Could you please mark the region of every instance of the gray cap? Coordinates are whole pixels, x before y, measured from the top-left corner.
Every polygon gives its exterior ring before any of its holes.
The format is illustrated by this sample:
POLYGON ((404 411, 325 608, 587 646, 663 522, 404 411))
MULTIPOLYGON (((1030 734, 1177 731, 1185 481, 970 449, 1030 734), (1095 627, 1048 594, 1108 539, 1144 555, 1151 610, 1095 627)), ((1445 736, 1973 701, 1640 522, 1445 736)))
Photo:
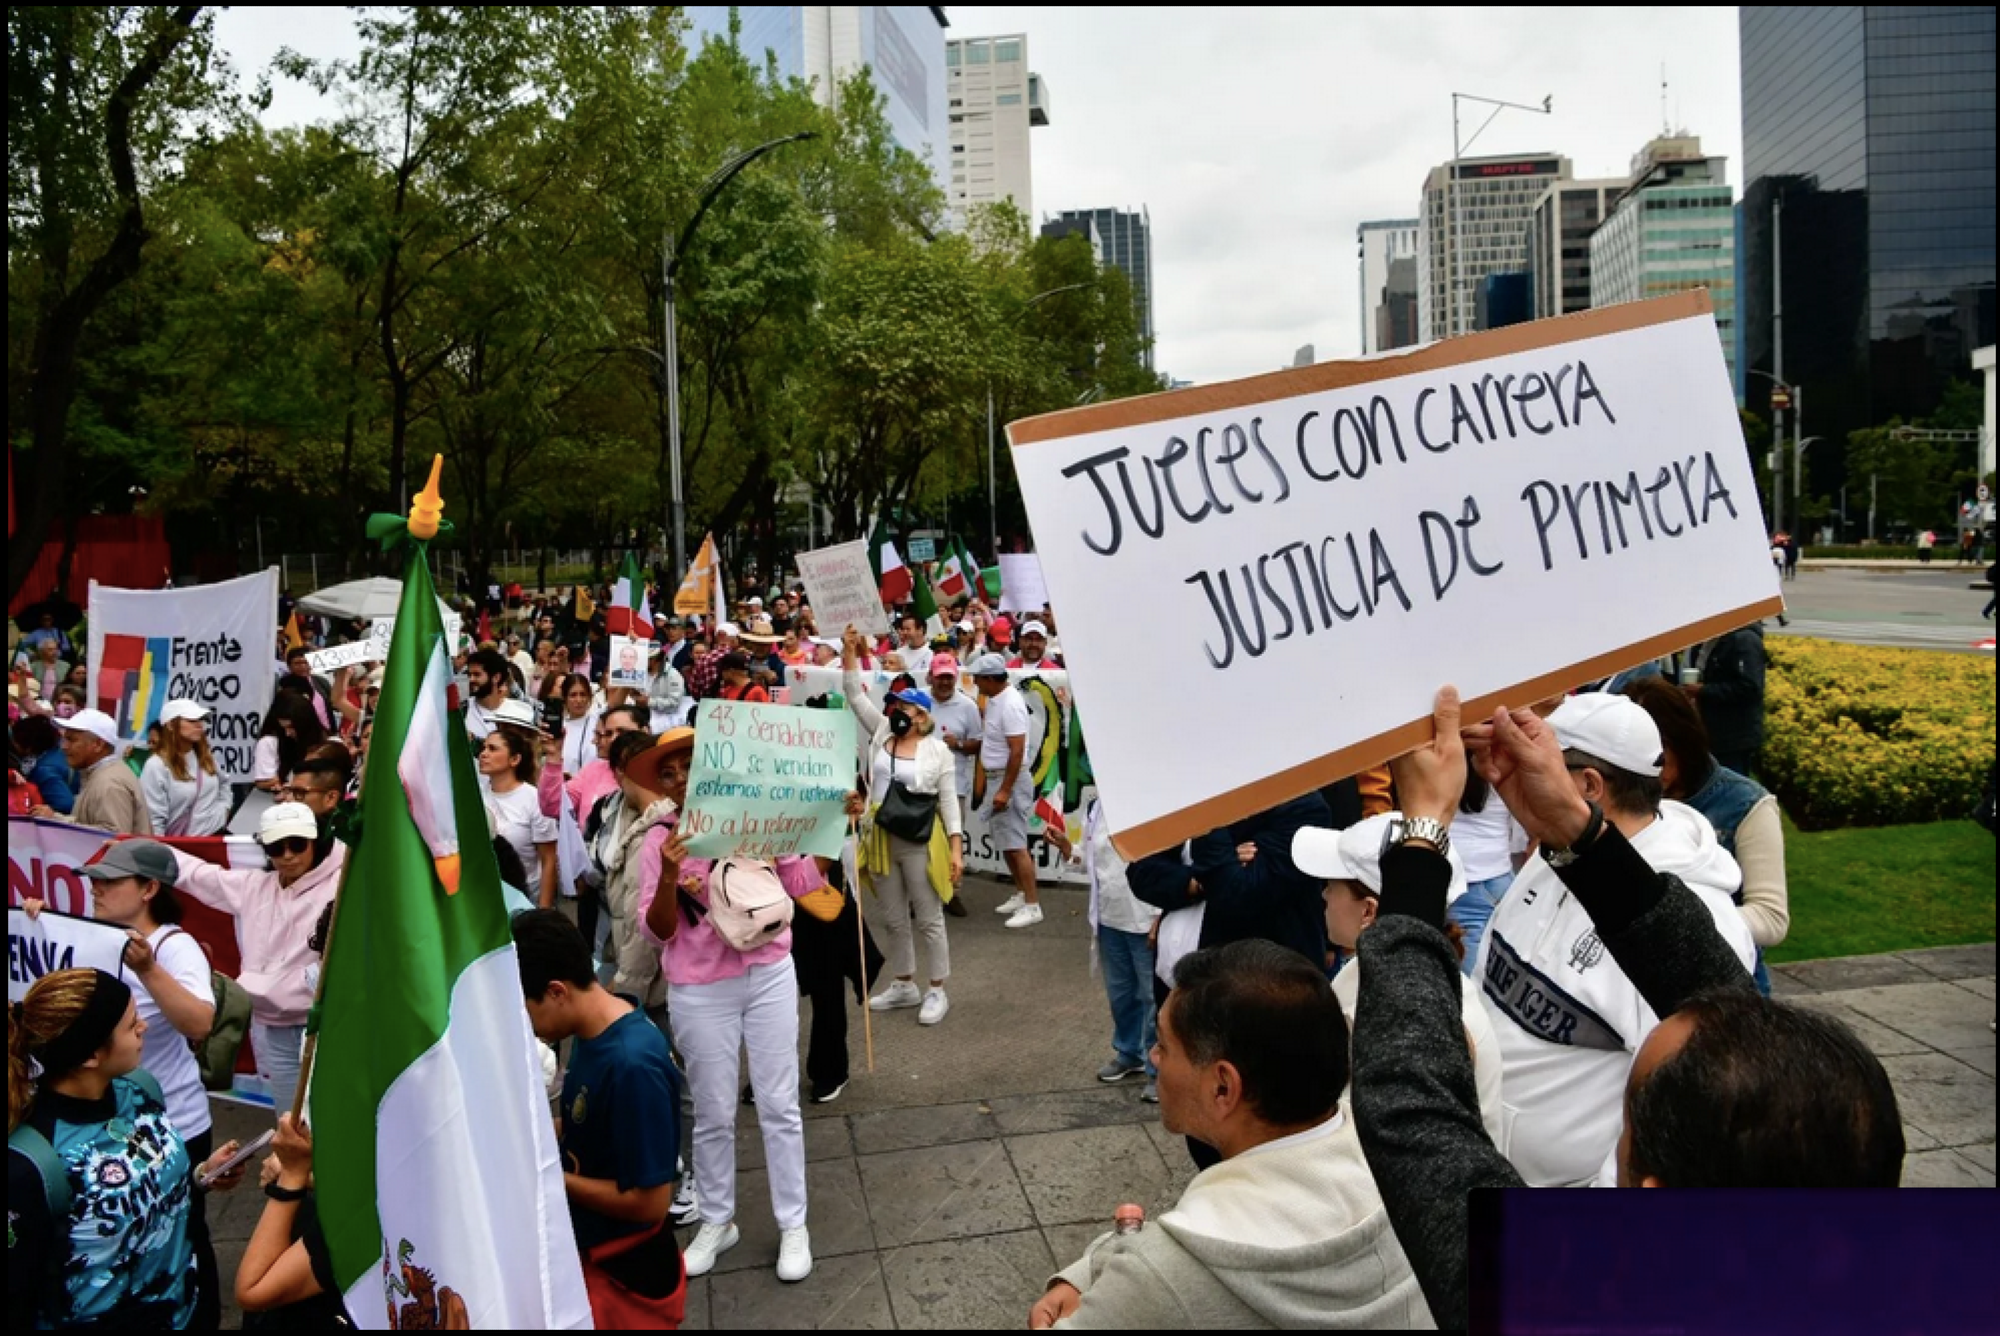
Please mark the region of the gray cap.
POLYGON ((96 881, 108 881, 131 877, 160 882, 170 886, 176 882, 178 875, 178 863, 172 851, 162 843, 147 839, 126 839, 112 842, 105 847, 100 858, 77 869, 79 873, 96 881))
POLYGON ((1005 677, 1009 675, 1006 659, 1000 654, 989 652, 981 655, 974 659, 966 670, 972 677, 1005 677))

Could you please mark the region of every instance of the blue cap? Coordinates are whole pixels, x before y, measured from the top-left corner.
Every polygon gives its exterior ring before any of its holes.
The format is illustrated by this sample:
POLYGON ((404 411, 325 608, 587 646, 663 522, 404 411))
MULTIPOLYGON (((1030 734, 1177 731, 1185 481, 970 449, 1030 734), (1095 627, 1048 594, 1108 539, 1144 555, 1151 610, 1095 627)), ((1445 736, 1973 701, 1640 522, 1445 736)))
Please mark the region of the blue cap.
POLYGON ((889 701, 904 703, 921 709, 928 713, 934 709, 934 701, 928 692, 913 687, 893 693, 888 697, 889 701))

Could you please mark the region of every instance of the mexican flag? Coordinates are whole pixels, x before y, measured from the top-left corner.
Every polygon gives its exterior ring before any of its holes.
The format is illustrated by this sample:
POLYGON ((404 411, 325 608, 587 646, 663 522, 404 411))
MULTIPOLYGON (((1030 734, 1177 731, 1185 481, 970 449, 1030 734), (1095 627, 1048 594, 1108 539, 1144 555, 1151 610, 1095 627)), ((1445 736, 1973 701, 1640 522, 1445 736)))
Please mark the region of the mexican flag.
POLYGON ((887 606, 898 606, 910 597, 914 581, 898 552, 885 522, 878 521, 870 541, 870 561, 878 579, 881 601, 887 606))
MULTIPOLYGON (((361 801, 361 833, 347 860, 316 1018, 317 1058, 311 1081, 318 1213, 348 1312, 362 1327, 589 1328, 591 1322, 536 1045, 528 1021, 500 883, 460 708, 451 697, 452 672, 423 541, 407 537, 408 557, 361 801)), ((400 522, 377 516, 370 534, 393 532, 400 522)))
POLYGON ((913 594, 913 610, 924 623, 926 637, 934 637, 943 634, 943 625, 933 593, 930 580, 926 578, 919 578, 914 581, 913 594))
POLYGON ((948 602, 967 596, 970 590, 970 579, 955 544, 948 544, 938 564, 935 591, 948 602))
POLYGON ((607 614, 607 634, 650 640, 654 635, 649 599, 644 578, 634 554, 628 550, 613 590, 611 604, 607 614))

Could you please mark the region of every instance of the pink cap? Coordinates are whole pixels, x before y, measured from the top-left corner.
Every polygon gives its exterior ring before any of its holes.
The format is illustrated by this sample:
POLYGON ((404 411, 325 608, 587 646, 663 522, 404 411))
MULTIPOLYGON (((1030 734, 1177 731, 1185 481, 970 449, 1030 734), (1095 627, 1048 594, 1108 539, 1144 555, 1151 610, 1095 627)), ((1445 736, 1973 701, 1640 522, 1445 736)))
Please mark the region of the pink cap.
POLYGON ((943 676, 956 677, 960 675, 960 667, 955 656, 947 652, 938 652, 932 657, 927 675, 932 678, 943 676))

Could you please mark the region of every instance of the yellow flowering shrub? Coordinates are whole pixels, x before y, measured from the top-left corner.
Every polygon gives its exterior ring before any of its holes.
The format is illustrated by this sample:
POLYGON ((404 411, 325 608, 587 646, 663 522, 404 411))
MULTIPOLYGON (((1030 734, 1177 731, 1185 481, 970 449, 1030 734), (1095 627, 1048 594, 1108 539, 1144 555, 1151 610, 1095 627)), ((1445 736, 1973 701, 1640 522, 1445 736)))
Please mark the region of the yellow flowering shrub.
POLYGON ((1767 641, 1770 663, 1766 692, 1766 739, 1759 776, 1802 829, 1901 824, 1964 817, 1973 808, 1995 756, 1996 676, 1992 658, 1918 650, 1866 647, 1809 639, 1775 637, 1767 641))

